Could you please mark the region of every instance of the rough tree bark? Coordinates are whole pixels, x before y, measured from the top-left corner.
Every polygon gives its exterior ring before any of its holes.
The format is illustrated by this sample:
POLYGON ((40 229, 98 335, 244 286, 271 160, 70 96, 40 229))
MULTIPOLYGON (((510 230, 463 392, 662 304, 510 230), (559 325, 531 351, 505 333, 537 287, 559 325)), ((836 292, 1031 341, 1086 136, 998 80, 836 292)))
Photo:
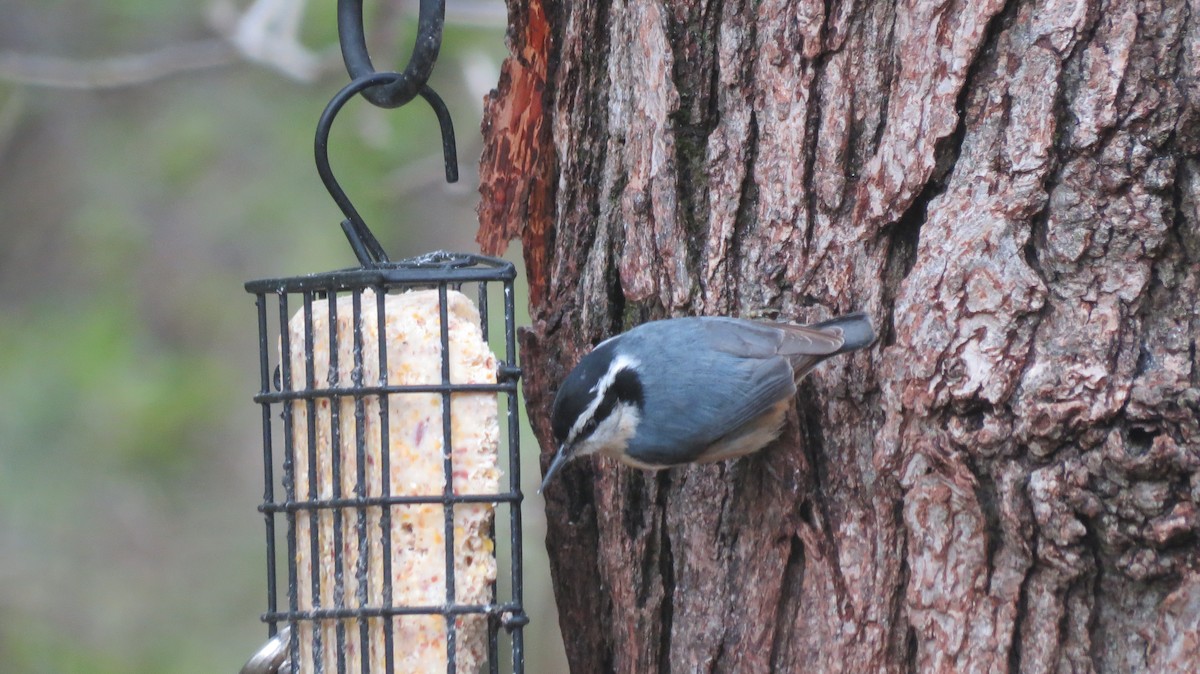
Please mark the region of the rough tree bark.
POLYGON ((567 653, 574 672, 1200 672, 1200 360, 1200 3, 1195 0, 962 0, 879 2, 728 0, 702 2, 509 0, 511 57, 487 106, 480 241, 490 253, 521 236, 530 280, 532 325, 521 337, 528 410, 547 458, 552 450, 547 412, 558 382, 592 343, 644 320, 683 314, 736 314, 765 308, 804 322, 858 309, 872 314, 882 338, 872 350, 824 364, 802 388, 784 438, 760 455, 728 463, 649 474, 599 459, 576 462, 548 492, 549 548, 567 653))

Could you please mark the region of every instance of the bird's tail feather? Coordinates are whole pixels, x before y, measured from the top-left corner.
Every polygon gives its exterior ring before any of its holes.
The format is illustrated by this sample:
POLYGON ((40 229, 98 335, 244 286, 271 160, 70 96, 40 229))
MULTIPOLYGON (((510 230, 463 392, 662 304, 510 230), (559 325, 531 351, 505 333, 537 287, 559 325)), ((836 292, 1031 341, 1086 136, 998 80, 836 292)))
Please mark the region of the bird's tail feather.
POLYGON ((867 315, 861 311, 814 324, 810 327, 817 329, 835 328, 840 330, 844 341, 843 346, 832 355, 858 350, 869 346, 876 340, 876 335, 867 315))

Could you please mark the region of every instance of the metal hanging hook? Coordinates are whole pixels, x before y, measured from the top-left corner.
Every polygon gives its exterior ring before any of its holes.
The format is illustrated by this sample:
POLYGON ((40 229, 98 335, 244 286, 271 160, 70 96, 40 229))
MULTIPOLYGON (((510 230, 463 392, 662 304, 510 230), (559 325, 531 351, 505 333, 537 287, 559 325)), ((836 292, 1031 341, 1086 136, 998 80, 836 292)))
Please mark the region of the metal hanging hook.
POLYGON ((425 99, 435 111, 441 131, 446 179, 453 184, 458 178, 455 141, 452 121, 446 105, 427 83, 439 51, 444 17, 444 0, 421 0, 418 34, 410 62, 403 73, 391 72, 375 72, 367 52, 363 28, 361 0, 338 0, 338 26, 340 43, 347 69, 353 79, 329 101, 318 122, 314 147, 318 173, 324 185, 345 216, 342 227, 357 258, 364 267, 375 266, 388 262, 389 258, 333 175, 328 156, 328 136, 334 120, 346 102, 360 93, 375 106, 390 108, 402 106, 418 95, 425 99))
POLYGON ((330 195, 346 217, 342 223, 342 227, 353 250, 361 265, 366 267, 389 261, 386 253, 333 175, 328 156, 328 138, 334 119, 348 100, 368 87, 392 81, 394 73, 374 73, 353 81, 335 95, 326 106, 317 124, 314 146, 315 161, 319 176, 330 195))

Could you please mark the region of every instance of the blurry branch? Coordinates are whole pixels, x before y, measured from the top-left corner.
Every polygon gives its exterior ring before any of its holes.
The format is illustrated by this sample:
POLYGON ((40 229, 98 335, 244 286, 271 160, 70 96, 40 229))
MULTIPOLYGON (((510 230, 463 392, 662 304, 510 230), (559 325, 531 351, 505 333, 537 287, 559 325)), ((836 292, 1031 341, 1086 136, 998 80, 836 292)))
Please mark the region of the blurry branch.
POLYGON ((220 0, 213 5, 210 15, 214 28, 227 37, 208 39, 173 45, 152 52, 99 59, 78 59, 45 55, 0 51, 0 79, 24 85, 76 89, 101 89, 133 86, 184 73, 227 66, 246 60, 264 64, 292 78, 304 81, 313 81, 321 73, 323 59, 302 45, 299 38, 306 0, 256 0, 241 14, 229 0, 220 0))
POLYGON ((273 68, 294 79, 307 82, 314 81, 324 69, 323 59, 303 45, 299 37, 302 26, 307 0, 256 0, 238 18, 236 10, 228 0, 223 0, 213 5, 212 16, 219 29, 223 23, 232 25, 231 30, 222 31, 229 35, 230 41, 245 58, 273 68), (228 21, 226 17, 237 17, 235 21, 228 21))
MULTIPOLYGON (((262 64, 294 79, 308 82, 340 66, 335 47, 324 56, 304 46, 300 39, 307 0, 255 0, 244 10, 239 10, 232 0, 213 0, 209 20, 221 37, 173 45, 152 52, 97 59, 82 59, 13 52, 0 52, 0 79, 24 85, 76 89, 101 89, 133 86, 184 73, 228 66, 244 60, 262 64)), ((447 10, 447 23, 478 26, 504 25, 506 19, 504 4, 499 0, 467 0, 447 10)), ((382 62, 387 69, 395 52, 395 34, 402 14, 411 14, 413 3, 393 0, 382 5, 374 23, 373 44, 384 45, 382 62), (396 11, 403 4, 407 12, 396 11)))
POLYGON ((212 39, 176 45, 149 53, 90 60, 0 51, 0 79, 25 85, 77 89, 97 89, 122 87, 142 84, 176 74, 228 65, 238 61, 238 54, 226 41, 212 39))

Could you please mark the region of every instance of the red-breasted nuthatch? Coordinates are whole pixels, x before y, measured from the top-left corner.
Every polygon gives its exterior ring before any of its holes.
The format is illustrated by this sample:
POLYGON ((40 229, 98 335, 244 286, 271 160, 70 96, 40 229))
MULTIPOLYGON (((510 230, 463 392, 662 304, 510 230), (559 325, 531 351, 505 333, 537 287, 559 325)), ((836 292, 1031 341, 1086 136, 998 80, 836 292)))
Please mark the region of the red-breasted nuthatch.
POLYGON ((577 457, 601 452, 638 468, 657 469, 693 462, 713 462, 742 456, 763 448, 778 436, 800 380, 822 361, 834 355, 865 348, 874 342, 875 334, 865 314, 855 313, 809 326, 723 317, 689 317, 648 322, 603 342, 582 359, 562 383, 553 405, 552 426, 559 448, 545 475, 541 490, 564 464, 577 457))

